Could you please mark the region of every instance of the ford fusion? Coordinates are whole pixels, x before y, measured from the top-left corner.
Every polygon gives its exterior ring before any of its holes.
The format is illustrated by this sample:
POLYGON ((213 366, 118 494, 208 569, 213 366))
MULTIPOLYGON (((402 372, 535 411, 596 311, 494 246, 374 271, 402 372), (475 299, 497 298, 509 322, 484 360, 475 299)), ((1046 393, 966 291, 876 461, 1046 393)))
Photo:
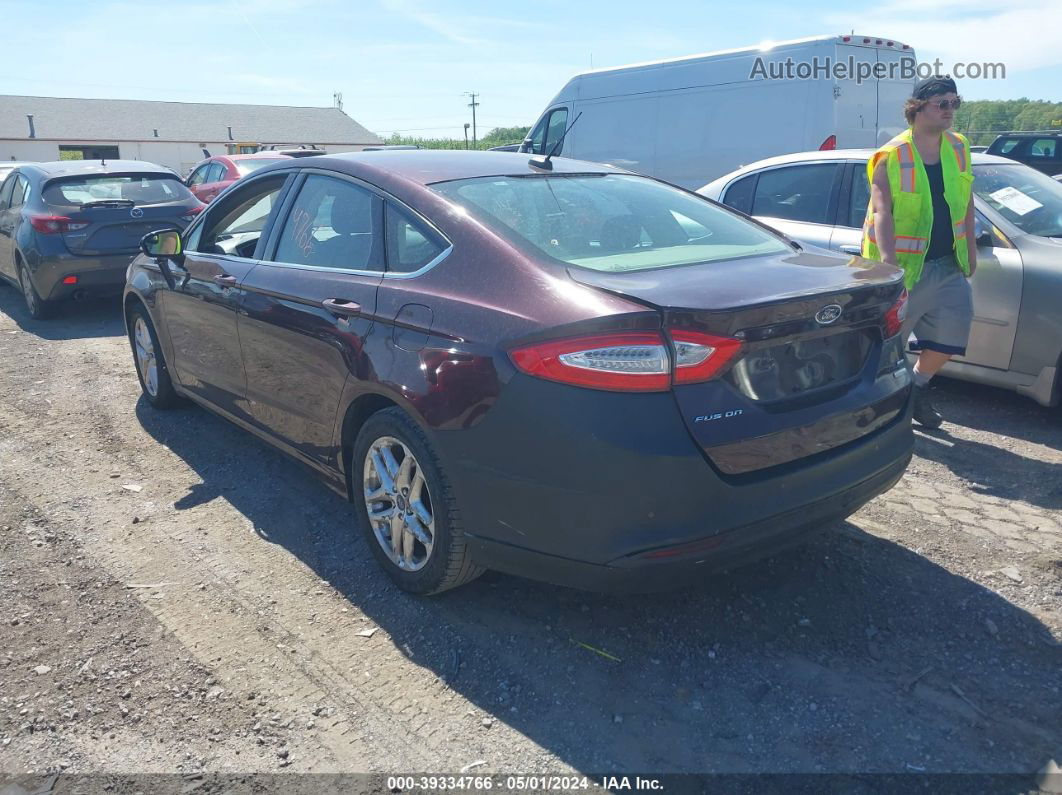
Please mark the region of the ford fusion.
POLYGON ((160 410, 190 398, 303 462, 354 505, 354 521, 380 565, 400 588, 422 595, 445 591, 492 569, 591 590, 649 589, 705 579, 710 572, 776 552, 838 521, 898 481, 911 455, 910 388, 898 336, 906 300, 899 271, 879 263, 807 251, 744 216, 676 187, 606 166, 497 152, 390 151, 313 157, 271 165, 243 179, 208 207, 184 232, 162 229, 145 237, 128 273, 124 315, 145 400, 160 410))

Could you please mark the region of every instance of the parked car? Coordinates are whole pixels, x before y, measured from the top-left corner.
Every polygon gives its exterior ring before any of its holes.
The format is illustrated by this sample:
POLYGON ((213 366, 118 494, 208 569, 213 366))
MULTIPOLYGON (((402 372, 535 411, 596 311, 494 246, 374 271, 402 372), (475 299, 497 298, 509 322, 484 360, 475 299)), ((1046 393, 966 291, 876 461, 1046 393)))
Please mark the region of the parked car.
POLYGON ((992 142, 986 150, 988 154, 999 155, 1025 164, 1049 176, 1062 174, 1062 133, 1026 132, 1002 133, 992 142))
POLYGON ((514 144, 509 144, 492 147, 488 150, 491 151, 515 152, 520 150, 522 144, 518 143, 514 144))
POLYGON ((290 154, 278 152, 262 152, 251 154, 216 155, 209 157, 197 165, 185 180, 185 184, 200 201, 208 204, 222 191, 237 180, 266 166, 292 158, 290 154))
MULTIPOLYGON (((971 280, 975 314, 966 355, 946 364, 942 374, 1012 390, 1050 407, 1062 400, 1062 314, 1062 185, 1025 165, 987 154, 972 154, 978 247, 978 268, 971 280)), ((797 153, 756 162, 710 183, 698 192, 749 214, 800 241, 843 253, 858 254, 869 194, 864 168, 872 150, 797 153)))
POLYGON ((270 165, 230 189, 185 231, 148 235, 129 271, 124 314, 146 402, 163 409, 184 395, 306 463, 355 505, 358 523, 379 563, 402 589, 430 594, 468 582, 487 568, 584 588, 651 587, 704 578, 711 568, 769 554, 846 516, 897 481, 911 456, 910 383, 898 335, 905 299, 900 270, 879 263, 806 253, 779 234, 683 190, 609 167, 565 159, 535 166, 524 154, 428 150, 342 154, 270 165))
POLYGON ((0 276, 21 289, 29 312, 35 318, 44 318, 60 299, 122 293, 126 270, 145 232, 167 226, 183 228, 203 207, 173 173, 149 162, 112 160, 101 166, 99 161, 59 161, 21 165, 14 169, 0 187, 0 276))
POLYGON ((987 151, 988 147, 983 145, 974 145, 970 147, 971 153, 982 153, 987 151))
POLYGON ((900 67, 905 60, 915 65, 915 52, 910 46, 891 39, 852 34, 823 36, 590 71, 572 77, 546 108, 524 141, 521 151, 548 155, 569 128, 557 155, 611 164, 668 181, 693 190, 741 165, 780 152, 882 145, 907 127, 900 110, 914 88, 915 78, 904 79, 900 67), (785 73, 805 65, 827 70, 838 65, 857 73, 825 79, 784 79, 785 73), (859 79, 860 70, 880 70, 881 79, 859 79))

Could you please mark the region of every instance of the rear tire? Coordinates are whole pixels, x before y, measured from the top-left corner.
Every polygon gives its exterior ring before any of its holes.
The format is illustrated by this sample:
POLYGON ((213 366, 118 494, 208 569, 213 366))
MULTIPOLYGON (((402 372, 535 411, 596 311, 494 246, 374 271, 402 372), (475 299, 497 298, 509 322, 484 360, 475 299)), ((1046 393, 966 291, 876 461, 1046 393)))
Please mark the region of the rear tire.
POLYGON ((139 303, 131 307, 128 316, 128 334, 134 358, 134 363, 144 396, 153 407, 160 410, 168 410, 183 402, 174 389, 156 332, 147 310, 139 303))
POLYGON ((33 319, 40 320, 45 319, 51 315, 52 304, 41 297, 34 286, 31 278, 24 267, 20 265, 17 271, 19 284, 28 312, 33 319))
POLYGON ((351 468, 351 481, 357 517, 373 555, 390 578, 402 590, 419 595, 436 594, 466 584, 482 574, 485 569, 473 563, 468 550, 458 507, 436 452, 428 438, 416 423, 400 409, 394 407, 377 412, 366 421, 355 439, 351 468))

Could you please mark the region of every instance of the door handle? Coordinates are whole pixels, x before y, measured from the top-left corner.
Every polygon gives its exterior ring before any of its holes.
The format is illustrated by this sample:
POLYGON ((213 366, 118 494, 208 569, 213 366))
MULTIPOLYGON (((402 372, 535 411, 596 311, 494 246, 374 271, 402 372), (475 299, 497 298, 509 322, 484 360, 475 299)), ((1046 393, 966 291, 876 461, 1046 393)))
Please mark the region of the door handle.
POLYGON ((359 303, 345 299, 334 299, 330 298, 322 301, 322 304, 327 311, 338 317, 357 315, 361 313, 361 306, 359 303))
POLYGON ((847 254, 860 255, 862 249, 858 246, 852 245, 839 245, 839 250, 847 254))
POLYGON ((213 281, 224 288, 231 288, 237 286, 237 278, 227 274, 222 274, 213 276, 213 281))

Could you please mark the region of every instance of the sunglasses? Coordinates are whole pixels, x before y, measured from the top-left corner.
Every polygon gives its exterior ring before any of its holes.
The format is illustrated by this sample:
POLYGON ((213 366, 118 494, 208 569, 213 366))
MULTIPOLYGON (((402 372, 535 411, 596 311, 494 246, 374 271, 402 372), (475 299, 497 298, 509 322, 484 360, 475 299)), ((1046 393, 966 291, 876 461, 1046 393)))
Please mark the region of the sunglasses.
POLYGON ((926 104, 937 108, 942 111, 945 111, 950 109, 957 110, 959 109, 962 103, 962 98, 958 97, 957 99, 951 100, 944 99, 935 101, 927 101, 926 104))

